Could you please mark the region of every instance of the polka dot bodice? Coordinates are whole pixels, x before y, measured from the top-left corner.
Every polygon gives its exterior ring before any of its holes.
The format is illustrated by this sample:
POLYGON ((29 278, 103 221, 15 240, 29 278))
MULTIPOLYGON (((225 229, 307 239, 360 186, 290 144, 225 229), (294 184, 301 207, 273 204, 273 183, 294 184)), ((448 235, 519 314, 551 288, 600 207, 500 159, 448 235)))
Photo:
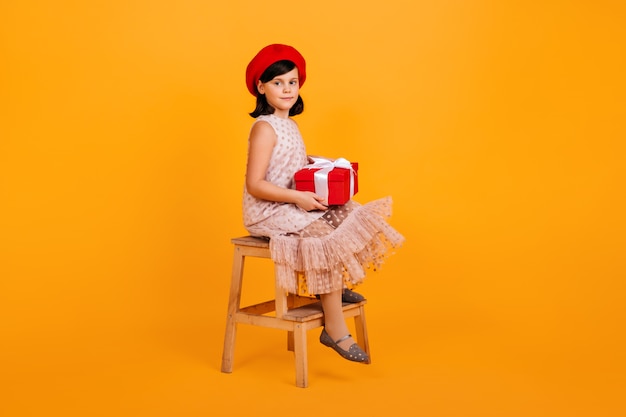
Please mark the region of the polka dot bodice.
MULTIPOLYGON (((249 194, 244 185, 243 208, 243 218, 246 229, 253 235, 271 237, 277 235, 298 232, 321 216, 323 212, 307 212, 292 204, 275 202, 257 199, 249 194)), ((289 118, 285 119, 272 115, 264 115, 258 117, 255 123, 266 122, 272 126, 277 136, 277 141, 272 153, 266 176, 268 181, 278 186, 286 188, 294 188, 294 174, 308 163, 305 146, 296 122, 289 118)))

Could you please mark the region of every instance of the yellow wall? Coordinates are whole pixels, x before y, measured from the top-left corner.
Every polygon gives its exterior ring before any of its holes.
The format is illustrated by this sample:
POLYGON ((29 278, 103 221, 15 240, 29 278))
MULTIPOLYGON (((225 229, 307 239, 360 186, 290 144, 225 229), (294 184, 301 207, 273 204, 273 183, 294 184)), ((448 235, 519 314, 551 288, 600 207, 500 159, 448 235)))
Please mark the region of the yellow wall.
POLYGON ((224 1, 107 1, 3 2, 0 8, 0 346, 2 366, 12 379, 52 364, 91 363, 101 353, 126 358, 123 340, 135 333, 174 335, 180 327, 209 326, 219 335, 211 342, 219 352, 228 286, 231 249, 228 238, 242 234, 240 199, 253 100, 243 84, 246 63, 261 47, 274 42, 293 44, 308 60, 308 79, 302 91, 307 110, 298 120, 310 153, 344 157, 360 163, 360 202, 390 195, 395 199, 392 224, 408 238, 405 246, 362 287, 372 301, 373 311, 411 340, 423 328, 493 329, 505 346, 519 350, 521 356, 502 356, 503 366, 515 366, 525 351, 538 379, 548 378, 579 393, 591 388, 606 405, 623 381, 625 242, 623 167, 625 127, 625 7, 620 1, 385 1, 381 6, 356 0, 268 3, 239 0, 224 1), (419 313, 419 326, 400 317, 409 310, 419 313))

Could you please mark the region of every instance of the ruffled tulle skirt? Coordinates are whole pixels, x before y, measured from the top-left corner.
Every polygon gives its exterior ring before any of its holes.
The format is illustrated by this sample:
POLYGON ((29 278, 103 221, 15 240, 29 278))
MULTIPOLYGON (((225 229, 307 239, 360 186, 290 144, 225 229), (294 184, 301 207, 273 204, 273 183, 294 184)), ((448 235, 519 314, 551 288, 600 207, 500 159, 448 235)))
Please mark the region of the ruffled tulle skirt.
POLYGON ((299 232, 282 235, 271 236, 270 248, 276 271, 278 284, 289 292, 298 293, 298 276, 304 276, 308 293, 324 294, 360 283, 365 277, 367 269, 379 267, 387 256, 393 253, 393 249, 400 246, 404 240, 403 236, 387 223, 387 219, 391 214, 391 198, 387 197, 362 205, 351 200, 344 206, 333 206, 320 218, 299 232))

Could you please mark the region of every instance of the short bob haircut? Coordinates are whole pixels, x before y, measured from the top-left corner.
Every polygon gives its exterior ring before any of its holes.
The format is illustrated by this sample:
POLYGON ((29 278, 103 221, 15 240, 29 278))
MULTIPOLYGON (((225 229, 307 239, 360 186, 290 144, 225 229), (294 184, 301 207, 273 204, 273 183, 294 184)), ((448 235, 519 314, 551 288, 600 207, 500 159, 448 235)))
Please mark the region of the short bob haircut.
MULTIPOLYGON (((288 73, 296 67, 295 63, 289 60, 280 60, 269 66, 262 74, 259 80, 263 83, 269 82, 276 77, 288 73)), ((254 118, 255 118, 261 115, 268 115, 273 114, 275 110, 268 102, 264 94, 257 93, 256 98, 256 107, 254 111, 249 114, 254 118)), ((304 104, 300 95, 299 95, 296 102, 290 110, 289 112, 289 116, 294 116, 302 113, 304 109, 304 104)))

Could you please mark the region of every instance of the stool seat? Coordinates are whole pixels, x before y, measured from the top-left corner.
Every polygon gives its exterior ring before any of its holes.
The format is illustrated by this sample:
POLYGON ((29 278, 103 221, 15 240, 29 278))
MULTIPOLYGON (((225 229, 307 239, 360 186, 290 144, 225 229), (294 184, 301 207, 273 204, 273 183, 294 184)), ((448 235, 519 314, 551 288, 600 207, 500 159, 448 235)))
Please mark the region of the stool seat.
MULTIPOLYGON (((279 287, 275 280, 275 299, 246 306, 241 306, 241 299, 244 271, 245 258, 249 256, 270 259, 269 239, 249 236, 230 239, 234 246, 234 252, 230 294, 228 306, 221 371, 227 373, 232 373, 237 324, 241 323, 270 328, 286 330, 288 335, 287 345, 288 349, 294 352, 296 367, 296 387, 308 387, 307 345, 306 340, 308 330, 324 326, 324 315, 321 303, 314 298, 288 293, 279 287)), ((368 340, 364 307, 368 301, 365 300, 357 303, 343 303, 344 318, 354 318, 355 322, 356 338, 363 350, 371 357, 368 340)))

